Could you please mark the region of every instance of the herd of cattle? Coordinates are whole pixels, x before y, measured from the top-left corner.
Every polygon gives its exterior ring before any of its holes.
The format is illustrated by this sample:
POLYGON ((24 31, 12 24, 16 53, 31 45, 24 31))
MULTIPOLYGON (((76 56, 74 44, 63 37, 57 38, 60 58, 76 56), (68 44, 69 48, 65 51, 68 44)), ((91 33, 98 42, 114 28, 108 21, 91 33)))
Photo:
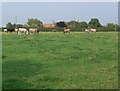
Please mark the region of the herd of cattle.
POLYGON ((39 30, 36 28, 28 28, 30 29, 23 28, 19 28, 17 29, 4 29, 4 32, 15 32, 19 35, 24 34, 29 34, 34 33, 35 34, 39 34, 39 30))
MULTIPOLYGON (((23 28, 20 28, 16 29, 4 29, 4 32, 15 32, 19 35, 24 34, 39 34, 41 32, 36 28, 28 28, 30 29, 23 28)), ((97 30, 95 29, 85 29, 85 32, 89 33, 93 32, 97 32, 97 30)), ((70 35, 70 29, 66 27, 63 29, 63 33, 66 34, 64 33, 69 33, 70 35)))

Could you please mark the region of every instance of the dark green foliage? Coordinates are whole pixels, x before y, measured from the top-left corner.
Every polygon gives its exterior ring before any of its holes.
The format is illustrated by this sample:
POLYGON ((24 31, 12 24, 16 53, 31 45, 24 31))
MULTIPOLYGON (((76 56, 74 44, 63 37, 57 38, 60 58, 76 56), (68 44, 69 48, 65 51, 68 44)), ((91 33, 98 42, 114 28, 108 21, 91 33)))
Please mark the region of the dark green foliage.
POLYGON ((98 19, 96 18, 92 18, 90 22, 89 23, 89 28, 95 28, 98 29, 96 28, 101 27, 101 25, 98 19))
POLYGON ((19 28, 23 28, 23 25, 21 24, 17 24, 16 27, 19 28))
POLYGON ((108 23, 107 26, 104 26, 97 28, 98 32, 116 32, 120 31, 120 26, 116 24, 116 25, 112 23, 108 23))
POLYGON ((83 30, 87 28, 88 26, 86 22, 80 22, 80 28, 84 29, 83 30))
POLYGON ((56 23, 56 27, 62 27, 60 28, 64 27, 67 27, 66 23, 63 21, 58 22, 56 23))
POLYGON ((101 26, 103 27, 97 28, 98 32, 109 32, 108 28, 105 26, 101 26))
POLYGON ((8 22, 6 26, 7 29, 14 29, 14 25, 11 24, 11 22, 8 22))
POLYGON ((67 26, 73 28, 80 27, 80 22, 74 21, 69 21, 71 22, 67 22, 67 26))
POLYGON ((111 31, 115 31, 115 25, 112 23, 108 23, 107 26, 108 30, 111 31))
POLYGON ((69 29, 70 27, 71 31, 80 31, 81 32, 85 30, 88 26, 86 22, 73 21, 68 22, 66 23, 69 29))
POLYGON ((29 27, 36 28, 42 27, 42 22, 39 20, 35 18, 36 19, 32 18, 30 20, 29 18, 27 24, 29 27))
POLYGON ((13 24, 10 22, 8 22, 6 26, 7 29, 11 29, 20 28, 24 28, 23 24, 13 24))
POLYGON ((84 29, 77 27, 79 28, 70 28, 70 31, 75 32, 83 32, 84 30, 84 29))
POLYGON ((116 31, 119 31, 120 33, 120 25, 116 25, 116 31))
POLYGON ((23 28, 29 29, 30 28, 29 25, 25 24, 24 23, 23 28))

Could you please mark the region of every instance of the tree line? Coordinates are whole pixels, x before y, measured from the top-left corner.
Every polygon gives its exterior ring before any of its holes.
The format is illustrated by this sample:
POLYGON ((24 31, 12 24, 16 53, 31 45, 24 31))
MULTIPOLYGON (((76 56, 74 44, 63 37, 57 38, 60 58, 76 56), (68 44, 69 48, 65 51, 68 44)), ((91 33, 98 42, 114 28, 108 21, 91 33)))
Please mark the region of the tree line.
POLYGON ((33 28, 37 28, 38 30, 45 31, 52 31, 53 29, 59 31, 60 31, 64 28, 62 27, 67 27, 71 29, 71 31, 78 31, 82 32, 83 31, 87 28, 89 29, 90 28, 94 28, 98 30, 99 31, 103 31, 107 32, 112 31, 120 31, 120 26, 116 24, 110 23, 109 23, 105 26, 104 26, 98 21, 100 20, 96 18, 92 18, 88 23, 84 21, 80 22, 78 21, 72 20, 69 22, 62 21, 58 22, 55 23, 56 26, 52 28, 43 28, 43 22, 42 22, 39 20, 35 18, 31 18, 30 20, 29 18, 26 24, 13 24, 10 22, 7 23, 5 28, 9 29, 22 28, 27 28, 25 29, 33 28))

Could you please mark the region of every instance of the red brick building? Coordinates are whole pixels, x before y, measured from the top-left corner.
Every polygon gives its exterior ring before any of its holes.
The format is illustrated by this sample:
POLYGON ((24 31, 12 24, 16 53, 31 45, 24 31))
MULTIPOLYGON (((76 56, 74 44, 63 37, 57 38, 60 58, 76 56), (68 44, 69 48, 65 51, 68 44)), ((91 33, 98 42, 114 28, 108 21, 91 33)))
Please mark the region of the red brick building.
POLYGON ((54 28, 56 25, 54 21, 53 19, 52 24, 43 24, 43 28, 54 28))
POLYGON ((43 24, 43 28, 54 28, 55 26, 55 24, 43 24))

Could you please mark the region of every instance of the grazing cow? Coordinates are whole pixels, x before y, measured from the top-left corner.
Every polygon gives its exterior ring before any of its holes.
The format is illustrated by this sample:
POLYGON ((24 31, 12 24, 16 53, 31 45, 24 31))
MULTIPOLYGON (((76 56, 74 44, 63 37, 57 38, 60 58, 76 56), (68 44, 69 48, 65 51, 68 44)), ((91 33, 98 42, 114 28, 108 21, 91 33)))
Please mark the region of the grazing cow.
POLYGON ((96 32, 98 30, 94 29, 85 29, 85 32, 91 33, 92 32, 96 32))
POLYGON ((85 29, 85 32, 89 32, 87 33, 91 32, 90 29, 85 29))
POLYGON ((7 29, 7 32, 14 32, 14 29, 7 29))
POLYGON ((16 28, 15 31, 16 31, 18 35, 24 34, 28 34, 28 30, 25 28, 18 28, 18 31, 16 28))
POLYGON ((63 33, 66 34, 64 33, 69 33, 70 35, 70 29, 64 28, 63 33))
POLYGON ((18 35, 18 29, 15 29, 15 31, 18 35))
POLYGON ((38 33, 39 35, 39 30, 36 28, 30 28, 29 30, 29 34, 33 33, 36 34, 38 33))
POLYGON ((5 32, 7 32, 7 29, 2 30, 5 32))
POLYGON ((91 32, 96 32, 98 30, 96 29, 91 29, 91 32))

